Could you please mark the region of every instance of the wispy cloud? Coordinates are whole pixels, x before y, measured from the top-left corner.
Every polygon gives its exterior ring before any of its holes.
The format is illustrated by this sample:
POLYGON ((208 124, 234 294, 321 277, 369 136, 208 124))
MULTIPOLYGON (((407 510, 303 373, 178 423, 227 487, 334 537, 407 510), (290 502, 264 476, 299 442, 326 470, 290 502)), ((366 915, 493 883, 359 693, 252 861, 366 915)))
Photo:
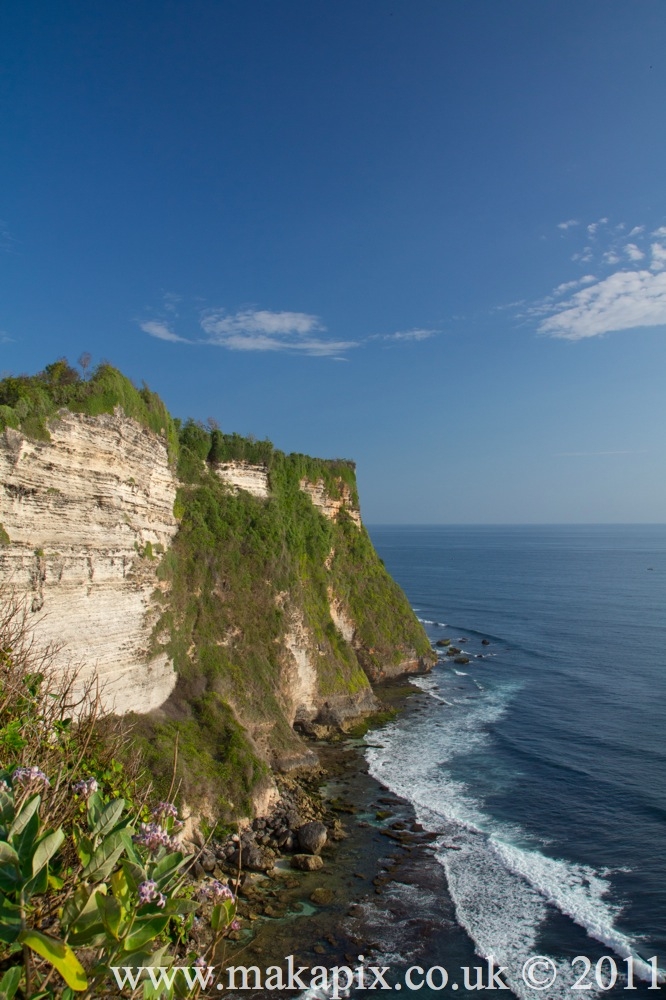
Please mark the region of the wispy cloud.
POLYGON ((175 293, 166 292, 163 297, 164 309, 171 314, 177 316, 178 314, 178 305, 182 300, 182 296, 175 293))
POLYGON ((636 271, 619 271, 596 283, 577 292, 552 315, 540 322, 538 329, 539 333, 553 337, 571 340, 579 340, 615 331, 666 324, 666 272, 636 271))
POLYGON ((391 341, 411 341, 413 342, 426 340, 436 335, 439 331, 434 329, 418 328, 405 331, 400 331, 390 334, 380 335, 380 339, 391 341))
POLYGON ((158 339, 171 342, 193 343, 190 341, 181 337, 172 331, 164 322, 158 321, 144 321, 139 324, 141 329, 146 333, 158 339))
POLYGON ((580 224, 578 220, 574 219, 570 219, 557 224, 557 228, 561 230, 565 231, 580 224))
POLYGON ((609 220, 607 217, 604 217, 592 223, 587 226, 587 231, 589 235, 594 236, 597 232, 600 227, 608 224, 609 220))
POLYGON ((327 331, 317 316, 296 312, 247 309, 231 314, 219 309, 206 310, 201 319, 201 328, 207 336, 209 343, 236 351, 271 352, 284 352, 324 357, 340 355, 349 349, 358 346, 358 342, 329 339, 319 335, 327 331))
POLYGON ((579 340, 612 332, 650 326, 666 325, 666 225, 650 230, 644 225, 632 226, 627 236, 625 224, 611 226, 607 216, 585 225, 581 233, 586 236, 586 243, 570 258, 579 264, 593 263, 600 276, 589 274, 562 282, 547 296, 522 309, 518 315, 536 322, 539 334, 562 339, 579 340))
POLYGON ((387 334, 375 334, 356 340, 337 339, 329 335, 326 327, 318 316, 309 313, 248 308, 233 312, 220 308, 208 308, 196 314, 197 335, 186 338, 175 332, 175 325, 180 315, 181 296, 165 295, 159 318, 138 321, 141 330, 153 337, 168 342, 214 346, 233 351, 260 353, 273 352, 329 358, 336 361, 346 361, 345 353, 372 341, 392 341, 396 343, 420 342, 435 336, 440 330, 416 327, 387 334))

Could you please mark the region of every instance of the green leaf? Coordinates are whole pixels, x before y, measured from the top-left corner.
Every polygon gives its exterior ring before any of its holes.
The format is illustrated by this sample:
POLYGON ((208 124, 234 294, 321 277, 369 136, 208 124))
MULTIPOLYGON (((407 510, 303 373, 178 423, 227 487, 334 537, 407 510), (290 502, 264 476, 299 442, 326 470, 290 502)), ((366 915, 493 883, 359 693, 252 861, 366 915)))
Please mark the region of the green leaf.
POLYGON ((66 930, 70 928, 78 921, 92 915, 96 920, 98 915, 96 900, 98 894, 106 895, 106 886, 89 887, 85 885, 80 885, 71 896, 67 899, 62 908, 61 923, 66 930))
POLYGON ((12 796, 5 792, 0 792, 0 824, 5 827, 10 825, 14 817, 14 801, 12 796))
POLYGON ((142 861, 136 849, 136 846, 132 838, 134 831, 134 827, 129 824, 119 829, 118 832, 122 835, 124 843, 125 843, 127 856, 134 864, 143 866, 142 861))
POLYGON ((214 906, 211 915, 211 926, 214 932, 226 927, 230 924, 234 917, 235 911, 235 904, 230 900, 226 900, 214 906))
POLYGON ((157 915, 151 914, 144 916, 139 916, 135 918, 130 934, 125 938, 124 945, 125 950, 129 951, 135 949, 141 948, 146 944, 157 937, 165 928, 169 920, 169 916, 164 914, 157 915))
POLYGON ((4 841, 0 841, 0 865, 12 865, 18 868, 19 861, 17 853, 12 846, 4 841))
POLYGON ((12 839, 21 834, 41 804, 41 796, 36 794, 25 802, 15 819, 9 831, 8 839, 12 839))
POLYGON ((0 1000, 12 1000, 18 987, 23 971, 22 966, 14 966, 5 973, 0 981, 0 1000))
POLYGON ((33 895, 42 895, 47 891, 48 885, 48 869, 46 865, 31 879, 25 883, 23 891, 26 899, 30 898, 33 895))
POLYGON ((85 866, 89 863, 94 851, 94 846, 90 838, 82 834, 78 839, 77 844, 77 854, 82 865, 85 866))
POLYGON ((115 940, 120 940, 122 923, 126 922, 127 912, 122 906, 118 899, 112 896, 108 896, 98 895, 96 898, 97 908, 104 924, 109 933, 115 940))
POLYGON ((109 942, 107 930, 101 920, 98 919, 94 920, 90 919, 83 923, 78 923, 68 936, 68 941, 74 948, 85 947, 89 947, 94 948, 106 946, 109 942))
POLYGON ((21 929, 21 912, 20 907, 10 902, 4 895, 0 895, 0 941, 10 944, 17 940, 19 934, 21 929))
POLYGON ((128 908, 130 904, 131 894, 130 886, 125 871, 121 868, 113 873, 110 880, 113 894, 116 899, 123 905, 128 908))
POLYGON ((71 947, 63 942, 33 929, 21 932, 19 940, 53 965, 65 981, 69 987, 76 991, 85 991, 88 984, 84 970, 71 947))
POLYGON ((195 900, 184 898, 168 899, 163 910, 164 913, 171 915, 193 913, 199 909, 201 904, 195 900))
POLYGON ((12 846, 0 840, 0 889, 9 892, 13 891, 20 885, 22 877, 20 872, 19 859, 18 855, 12 846))
POLYGON ((91 795, 88 799, 87 806, 87 816, 89 829, 92 830, 98 821, 103 811, 103 800, 102 793, 98 790, 91 795))
POLYGON ((172 877, 185 862, 185 858, 181 851, 166 855, 155 867, 152 872, 151 877, 157 884, 159 890, 163 890, 166 886, 172 877))
POLYGON ((61 828, 46 834, 38 843, 32 859, 32 872, 34 876, 47 864, 51 858, 59 849, 65 839, 65 835, 61 828))
POLYGON ((92 838, 105 836, 113 830, 121 816, 125 807, 125 800, 121 798, 111 801, 105 808, 99 818, 90 832, 92 838))
POLYGON ((125 848, 125 843, 122 835, 123 831, 113 831, 100 845, 95 851, 91 859, 81 873, 83 878, 92 879, 103 881, 108 877, 125 848))
POLYGON ((22 831, 13 838, 15 847, 19 857, 21 872, 25 878, 29 878, 32 873, 32 859, 39 833, 40 823, 40 818, 38 812, 33 812, 22 831))
POLYGON ((134 863, 132 860, 124 859, 121 863, 122 869, 126 877, 130 890, 134 892, 138 891, 138 885, 147 880, 148 876, 145 869, 141 865, 134 863))

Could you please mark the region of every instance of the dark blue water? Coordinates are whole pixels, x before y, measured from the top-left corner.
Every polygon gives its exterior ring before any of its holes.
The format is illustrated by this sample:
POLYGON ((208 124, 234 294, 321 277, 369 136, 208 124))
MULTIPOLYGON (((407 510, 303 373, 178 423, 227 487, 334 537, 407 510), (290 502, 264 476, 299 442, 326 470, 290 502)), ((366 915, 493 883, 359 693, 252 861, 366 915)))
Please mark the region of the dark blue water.
MULTIPOLYGON (((372 540, 391 574, 401 584, 433 642, 447 636, 471 658, 469 664, 454 664, 444 651, 432 675, 417 681, 421 689, 419 710, 410 712, 381 731, 381 745, 367 751, 373 774, 414 804, 421 823, 442 834, 437 858, 445 870, 457 918, 479 955, 493 954, 514 970, 511 986, 519 996, 572 996, 571 959, 580 954, 614 956, 620 973, 627 971, 626 956, 635 958, 637 991, 626 995, 655 996, 638 977, 650 974, 643 961, 654 955, 666 963, 666 526, 371 527, 372 540), (551 955, 559 970, 557 984, 546 993, 527 990, 517 973, 530 954, 551 955)), ((591 974, 585 996, 602 995, 591 974)))

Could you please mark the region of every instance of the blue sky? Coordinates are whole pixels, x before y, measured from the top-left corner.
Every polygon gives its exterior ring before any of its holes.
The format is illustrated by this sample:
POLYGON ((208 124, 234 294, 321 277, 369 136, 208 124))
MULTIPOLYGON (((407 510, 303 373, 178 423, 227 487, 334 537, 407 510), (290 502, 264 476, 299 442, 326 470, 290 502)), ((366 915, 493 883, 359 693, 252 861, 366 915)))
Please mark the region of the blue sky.
POLYGON ((35 371, 59 356, 105 358, 160 393, 176 416, 216 417, 224 429, 270 437, 280 448, 356 459, 364 517, 371 523, 663 522, 666 509, 665 371, 666 353, 666 23, 663 1, 577 0, 181 0, 114 0, 114 4, 20 0, 0 9, 0 371, 35 371))

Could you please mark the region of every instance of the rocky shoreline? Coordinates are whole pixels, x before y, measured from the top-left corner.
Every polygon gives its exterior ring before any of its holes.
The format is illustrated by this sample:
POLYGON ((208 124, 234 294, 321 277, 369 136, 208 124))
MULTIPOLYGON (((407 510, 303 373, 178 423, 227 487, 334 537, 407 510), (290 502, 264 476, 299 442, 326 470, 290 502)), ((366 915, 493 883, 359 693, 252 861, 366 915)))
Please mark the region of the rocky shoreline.
MULTIPOLYGON (((443 873, 434 858, 430 844, 436 838, 417 823, 410 804, 396 796, 369 775, 363 752, 364 742, 356 736, 342 736, 335 740, 315 740, 310 744, 319 759, 319 768, 280 779, 281 799, 273 814, 225 840, 203 848, 196 866, 196 877, 224 878, 237 888, 239 928, 224 945, 215 965, 239 963, 263 967, 283 963, 288 954, 304 966, 343 964, 385 953, 386 945, 373 917, 378 903, 393 906, 397 923, 409 915, 393 890, 425 881, 440 902, 436 921, 423 914, 417 938, 444 924, 449 932, 455 927, 443 873)), ((403 683, 382 687, 382 701, 391 708, 400 710, 417 689, 403 683)))

